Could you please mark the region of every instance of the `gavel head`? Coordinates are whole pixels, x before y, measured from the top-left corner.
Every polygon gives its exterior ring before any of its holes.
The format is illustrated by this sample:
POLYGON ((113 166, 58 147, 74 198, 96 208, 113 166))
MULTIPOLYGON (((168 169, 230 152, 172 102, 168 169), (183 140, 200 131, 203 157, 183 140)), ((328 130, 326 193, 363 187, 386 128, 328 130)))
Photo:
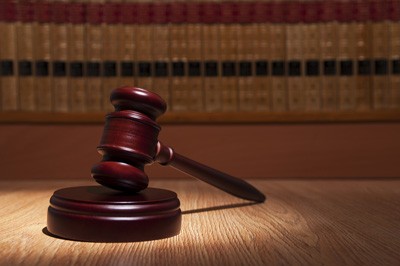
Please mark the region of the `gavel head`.
POLYGON ((137 192, 144 189, 148 186, 148 178, 144 171, 144 165, 152 163, 156 154, 160 126, 155 121, 157 117, 163 114, 166 110, 166 104, 164 100, 156 94, 143 89, 132 87, 123 87, 114 90, 110 97, 111 103, 115 106, 115 111, 107 115, 105 126, 101 140, 97 150, 103 157, 102 161, 93 166, 91 172, 94 179, 99 183, 110 188, 122 191, 131 192, 137 192))

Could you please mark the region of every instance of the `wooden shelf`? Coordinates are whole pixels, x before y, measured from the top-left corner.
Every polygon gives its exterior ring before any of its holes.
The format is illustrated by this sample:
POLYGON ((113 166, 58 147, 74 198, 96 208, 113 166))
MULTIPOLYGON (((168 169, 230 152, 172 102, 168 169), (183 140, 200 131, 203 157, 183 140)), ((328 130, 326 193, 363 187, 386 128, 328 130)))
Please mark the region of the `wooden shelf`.
MULTIPOLYGON (((170 112, 162 116, 158 121, 162 124, 186 124, 190 123, 201 124, 206 124, 243 123, 247 124, 262 123, 285 123, 340 122, 396 122, 400 121, 400 110, 383 110, 381 111, 369 111, 357 112, 353 111, 339 112, 284 112, 280 113, 262 112, 212 112, 208 113, 204 112, 170 112)), ((0 123, 7 124, 29 123, 46 124, 52 123, 69 124, 79 124, 83 123, 88 124, 92 123, 95 124, 103 123, 105 118, 105 113, 51 113, 29 112, 0 112, 0 123)))

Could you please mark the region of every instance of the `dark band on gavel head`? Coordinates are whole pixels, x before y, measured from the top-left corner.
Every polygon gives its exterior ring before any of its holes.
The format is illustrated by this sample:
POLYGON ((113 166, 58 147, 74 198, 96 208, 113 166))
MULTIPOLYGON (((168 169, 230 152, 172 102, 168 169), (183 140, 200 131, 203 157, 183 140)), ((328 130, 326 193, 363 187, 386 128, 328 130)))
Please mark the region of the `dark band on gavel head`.
POLYGON ((145 189, 148 185, 148 178, 144 171, 144 165, 153 162, 157 151, 158 135, 161 127, 154 121, 166 111, 166 104, 164 100, 156 94, 143 89, 132 87, 122 87, 113 91, 110 97, 111 103, 115 106, 115 111, 107 115, 105 126, 101 140, 97 150, 103 157, 102 161, 92 167, 92 177, 99 183, 105 186, 122 191, 135 192, 145 189))

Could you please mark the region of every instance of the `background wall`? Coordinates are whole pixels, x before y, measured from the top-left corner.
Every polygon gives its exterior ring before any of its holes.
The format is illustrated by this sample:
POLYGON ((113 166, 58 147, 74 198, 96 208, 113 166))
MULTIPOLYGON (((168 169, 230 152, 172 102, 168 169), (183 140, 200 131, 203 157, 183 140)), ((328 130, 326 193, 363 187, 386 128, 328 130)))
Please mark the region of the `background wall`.
MULTIPOLYGON (((357 124, 292 124, 288 125, 276 124, 248 125, 164 125, 159 139, 172 146, 182 154, 226 172, 244 178, 367 178, 381 177, 385 178, 400 177, 400 123, 362 123, 357 124)), ((96 150, 104 125, 4 125, 0 126, 0 179, 35 179, 90 178, 90 167, 101 158, 96 150)), ((151 178, 183 177, 184 175, 168 167, 154 165, 146 167, 146 171, 151 178)))

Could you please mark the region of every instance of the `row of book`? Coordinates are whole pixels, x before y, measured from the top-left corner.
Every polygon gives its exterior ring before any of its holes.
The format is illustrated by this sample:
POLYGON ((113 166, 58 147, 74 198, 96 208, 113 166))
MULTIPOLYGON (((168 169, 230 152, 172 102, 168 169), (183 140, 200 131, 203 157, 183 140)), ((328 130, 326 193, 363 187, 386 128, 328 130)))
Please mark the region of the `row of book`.
POLYGON ((400 8, 399 0, 265 0, 253 1, 249 0, 235 1, 216 0, 212 1, 189 1, 159 0, 153 1, 141 0, 29 0, 2 0, 0 14, 7 22, 20 21, 26 23, 34 22, 45 23, 53 22, 79 24, 85 23, 96 24, 145 24, 188 23, 261 23, 269 22, 274 23, 309 23, 335 21, 341 22, 362 21, 380 21, 387 20, 398 21, 400 8))
POLYGON ((18 61, 18 75, 15 74, 10 61, 2 61, 0 65, 3 110, 14 110, 33 111, 85 112, 110 110, 109 94, 112 89, 125 85, 134 85, 155 91, 166 100, 171 110, 176 111, 323 111, 350 110, 400 109, 400 59, 392 60, 383 59, 375 60, 364 59, 359 61, 345 60, 337 61, 333 60, 281 61, 213 61, 176 61, 171 63, 160 61, 155 62, 111 61, 102 62, 24 61, 18 61), (20 89, 15 89, 17 83, 20 89))
POLYGON ((365 110, 400 108, 400 0, 288 1, 230 2, 189 2, 75 1, 25 1, 1 0, 0 17, 0 110, 11 111, 82 112, 98 112, 112 109, 108 99, 111 89, 125 85, 133 85, 153 90, 166 99, 171 111, 312 111, 365 110))

